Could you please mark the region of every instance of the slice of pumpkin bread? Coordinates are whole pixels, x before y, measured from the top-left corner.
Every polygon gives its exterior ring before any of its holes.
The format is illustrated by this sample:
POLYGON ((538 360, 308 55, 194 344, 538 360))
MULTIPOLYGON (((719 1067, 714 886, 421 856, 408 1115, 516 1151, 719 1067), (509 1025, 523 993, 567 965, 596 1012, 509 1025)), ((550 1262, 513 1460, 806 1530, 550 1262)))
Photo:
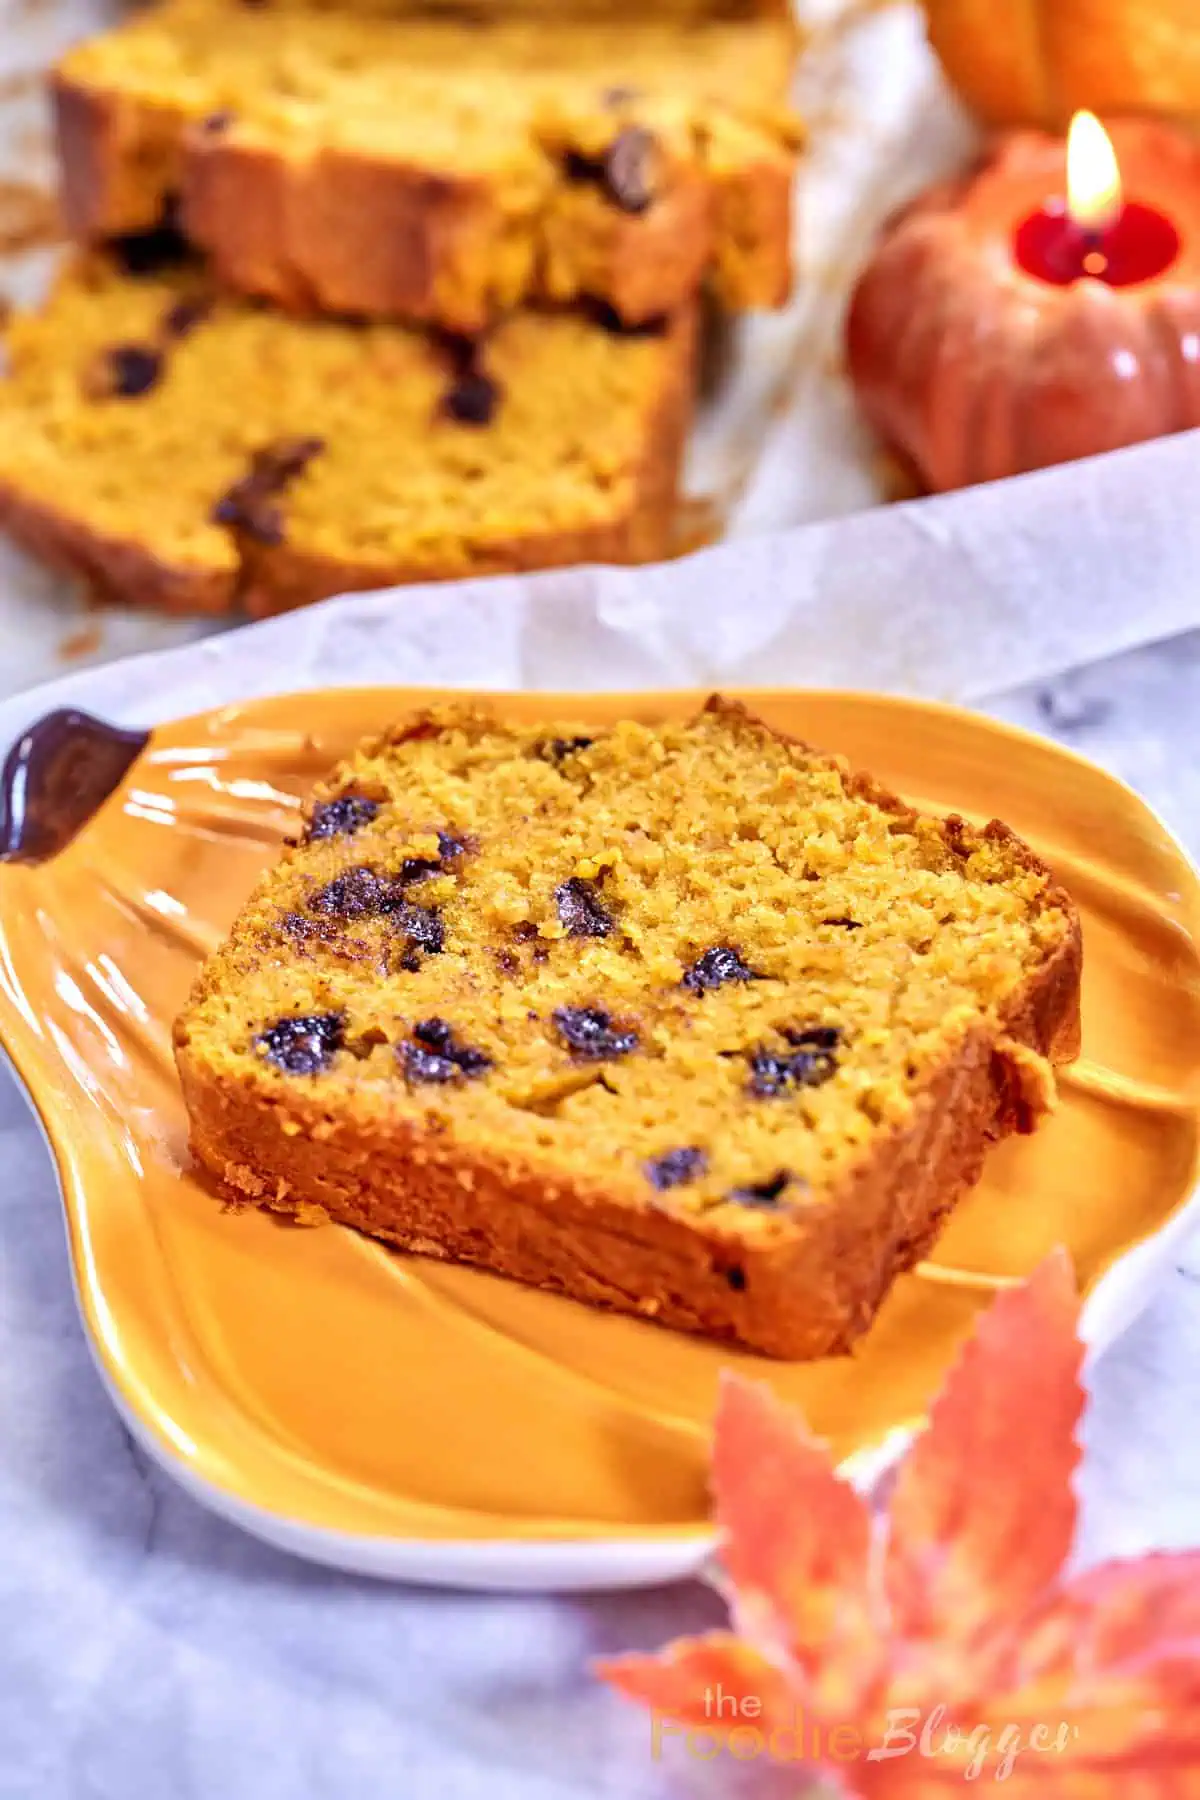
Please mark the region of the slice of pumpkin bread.
POLYGON ((586 1301, 797 1360, 844 1350, 869 1324, 895 1275, 925 1253, 995 1137, 1029 1128, 1053 1100, 1053 1064, 1077 1053, 1081 948, 1075 909, 1029 849, 1000 823, 981 829, 915 812, 839 761, 779 735, 737 706, 717 699, 687 724, 511 728, 470 707, 418 715, 358 751, 313 797, 302 839, 262 883, 199 980, 175 1034, 195 1156, 231 1198, 331 1218, 421 1254, 460 1260, 586 1301))
POLYGON ((65 212, 73 234, 86 240, 150 228, 174 199, 183 228, 231 287, 298 309, 403 317, 474 335, 515 303, 603 299, 628 323, 643 323, 689 302, 707 274, 729 307, 778 306, 790 292, 791 196, 799 129, 786 104, 795 48, 787 20, 572 19, 395 17, 391 10, 278 0, 266 7, 232 6, 221 0, 169 0, 66 54, 55 81, 65 212))
MULTIPOLYGON (((174 610, 272 612, 350 589, 582 562, 633 562, 660 558, 670 548, 678 467, 693 400, 692 320, 684 315, 640 336, 620 333, 584 314, 515 312, 480 345, 437 338, 404 326, 293 319, 251 302, 216 299, 189 265, 132 276, 103 257, 76 265, 43 311, 13 320, 7 336, 8 374, 0 383, 0 526, 51 564, 82 576, 105 595, 174 610)), ((152 246, 135 239, 124 252, 140 268, 152 246)))

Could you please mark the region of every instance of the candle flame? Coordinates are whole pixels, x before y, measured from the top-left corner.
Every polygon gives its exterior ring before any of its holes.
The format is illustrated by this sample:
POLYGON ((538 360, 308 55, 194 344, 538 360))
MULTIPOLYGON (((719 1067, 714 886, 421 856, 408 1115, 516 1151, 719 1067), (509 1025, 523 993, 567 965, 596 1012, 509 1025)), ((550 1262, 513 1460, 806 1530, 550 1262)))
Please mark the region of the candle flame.
POLYGON ((1079 111, 1073 118, 1067 142, 1067 176, 1068 212, 1073 222, 1084 231, 1099 233, 1113 225, 1123 209, 1123 196, 1120 172, 1112 142, 1099 120, 1089 111, 1079 111))

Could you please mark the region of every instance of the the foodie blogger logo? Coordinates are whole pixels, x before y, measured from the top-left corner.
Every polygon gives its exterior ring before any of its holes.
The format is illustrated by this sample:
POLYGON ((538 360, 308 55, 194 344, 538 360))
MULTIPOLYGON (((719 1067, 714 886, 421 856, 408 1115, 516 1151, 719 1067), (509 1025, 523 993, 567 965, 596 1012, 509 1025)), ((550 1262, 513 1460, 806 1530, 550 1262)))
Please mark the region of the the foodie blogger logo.
POLYGON ((711 1729, 690 1728, 656 1712, 652 1720, 652 1756, 661 1761, 672 1748, 696 1760, 711 1761, 723 1754, 743 1763, 763 1759, 781 1763, 840 1765, 883 1762, 907 1756, 953 1761, 966 1781, 1008 1780, 1021 1757, 1051 1757, 1064 1754, 1078 1736, 1078 1727, 1066 1721, 1014 1724, 987 1723, 971 1726, 951 1717, 947 1707, 890 1709, 873 1733, 853 1724, 830 1725, 808 1717, 800 1705, 786 1722, 774 1715, 769 1727, 761 1723, 764 1707, 758 1696, 726 1694, 719 1686, 704 1690, 704 1715, 713 1722, 711 1729))

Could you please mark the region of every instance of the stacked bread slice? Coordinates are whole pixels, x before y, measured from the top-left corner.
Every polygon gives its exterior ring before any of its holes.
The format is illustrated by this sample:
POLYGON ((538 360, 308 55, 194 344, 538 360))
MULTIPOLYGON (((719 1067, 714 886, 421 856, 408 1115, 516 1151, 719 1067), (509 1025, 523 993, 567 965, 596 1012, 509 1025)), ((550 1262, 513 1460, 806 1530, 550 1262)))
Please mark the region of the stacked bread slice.
POLYGON ((160 0, 113 31, 70 51, 54 75, 65 217, 81 248, 43 312, 12 327, 8 379, 0 391, 0 525, 109 594, 180 609, 273 611, 344 589, 589 560, 646 561, 669 552, 680 456, 690 419, 697 299, 706 286, 727 309, 780 305, 789 292, 791 190, 800 134, 787 102, 796 41, 782 0, 660 0, 648 12, 594 1, 488 0, 469 15, 440 0, 160 0))

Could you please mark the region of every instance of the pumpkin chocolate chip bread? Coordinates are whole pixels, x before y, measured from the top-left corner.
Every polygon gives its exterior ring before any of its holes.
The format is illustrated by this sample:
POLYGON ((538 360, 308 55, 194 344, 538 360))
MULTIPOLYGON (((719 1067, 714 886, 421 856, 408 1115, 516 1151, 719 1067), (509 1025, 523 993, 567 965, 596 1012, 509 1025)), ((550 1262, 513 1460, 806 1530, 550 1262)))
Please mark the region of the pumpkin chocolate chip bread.
POLYGON ((845 1350, 870 1322, 895 1275, 925 1253, 995 1137, 1030 1128, 1054 1098, 1053 1064, 1077 1053, 1081 948, 1076 911, 1036 858, 1003 824, 981 830, 914 811, 863 777, 718 699, 687 724, 507 728, 484 710, 441 710, 407 720, 340 766, 309 805, 303 837, 251 897, 226 944, 202 972, 175 1036, 195 1155, 229 1197, 311 1217, 313 1210, 412 1251, 466 1262, 579 1299, 797 1360, 845 1350))
POLYGON ((154 241, 133 240, 123 248, 130 275, 106 256, 77 263, 42 312, 14 319, 7 334, 8 374, 0 383, 0 527, 55 566, 82 576, 106 595, 174 610, 271 612, 353 588, 594 561, 631 562, 660 558, 669 549, 679 459, 692 405, 692 320, 684 314, 652 331, 626 334, 585 313, 513 313, 477 346, 397 326, 294 319, 250 302, 214 298, 188 263, 154 269, 154 241))
POLYGON ((642 323, 689 302, 707 273, 732 308, 780 305, 790 290, 790 205, 799 129, 786 104, 795 48, 788 19, 510 18, 403 17, 374 6, 328 8, 303 0, 240 8, 212 0, 172 0, 67 53, 55 81, 66 217, 75 236, 86 240, 149 229, 176 199, 182 226, 230 286, 297 309, 405 317, 472 335, 519 301, 604 300, 628 323, 642 323))

